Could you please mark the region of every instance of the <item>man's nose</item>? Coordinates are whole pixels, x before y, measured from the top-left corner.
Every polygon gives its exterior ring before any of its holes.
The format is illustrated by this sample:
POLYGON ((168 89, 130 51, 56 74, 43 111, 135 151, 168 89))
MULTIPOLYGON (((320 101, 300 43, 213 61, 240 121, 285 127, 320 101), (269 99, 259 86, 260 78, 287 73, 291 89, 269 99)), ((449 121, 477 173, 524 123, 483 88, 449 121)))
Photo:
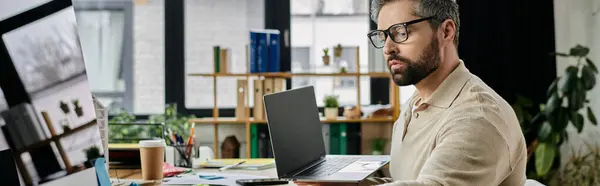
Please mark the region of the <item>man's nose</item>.
POLYGON ((385 42, 384 45, 384 54, 387 55, 393 55, 398 53, 398 48, 396 47, 396 43, 392 41, 393 40, 389 37, 387 37, 385 42))

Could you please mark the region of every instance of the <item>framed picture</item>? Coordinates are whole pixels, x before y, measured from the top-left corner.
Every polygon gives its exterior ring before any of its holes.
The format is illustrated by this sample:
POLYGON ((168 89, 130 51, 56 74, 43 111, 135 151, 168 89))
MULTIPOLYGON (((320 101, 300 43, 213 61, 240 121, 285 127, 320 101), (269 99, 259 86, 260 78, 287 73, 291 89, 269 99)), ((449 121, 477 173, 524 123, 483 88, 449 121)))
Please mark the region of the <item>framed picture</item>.
MULTIPOLYGON (((70 175, 93 169, 94 160, 103 156, 104 152, 93 101, 87 77, 86 68, 82 52, 74 9, 70 0, 53 0, 45 3, 32 5, 26 10, 15 14, 5 19, 0 19, 0 71, 2 75, 0 86, 5 94, 8 106, 0 115, 5 122, 3 130, 7 142, 11 149, 21 176, 26 185, 37 185, 55 181, 70 175)), ((1 6, 10 6, 13 2, 3 2, 1 6)))

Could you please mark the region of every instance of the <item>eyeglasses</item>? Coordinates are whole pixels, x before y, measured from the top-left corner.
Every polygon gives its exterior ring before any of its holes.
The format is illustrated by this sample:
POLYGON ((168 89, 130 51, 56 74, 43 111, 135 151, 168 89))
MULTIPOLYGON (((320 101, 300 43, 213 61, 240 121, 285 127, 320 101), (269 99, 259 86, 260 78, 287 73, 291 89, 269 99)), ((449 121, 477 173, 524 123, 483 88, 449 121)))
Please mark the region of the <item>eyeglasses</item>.
POLYGON ((398 23, 390 26, 387 30, 373 30, 369 32, 367 36, 375 48, 383 48, 388 36, 396 43, 402 43, 408 39, 408 25, 414 24, 434 18, 435 17, 427 17, 402 23, 398 23))

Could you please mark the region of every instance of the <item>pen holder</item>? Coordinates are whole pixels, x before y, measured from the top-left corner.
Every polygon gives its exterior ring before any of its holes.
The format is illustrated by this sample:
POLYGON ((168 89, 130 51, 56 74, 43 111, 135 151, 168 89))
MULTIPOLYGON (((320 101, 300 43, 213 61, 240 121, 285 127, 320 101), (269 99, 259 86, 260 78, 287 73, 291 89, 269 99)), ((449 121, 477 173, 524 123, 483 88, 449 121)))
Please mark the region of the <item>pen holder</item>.
POLYGON ((197 155, 197 148, 192 144, 190 145, 171 145, 167 146, 166 152, 166 161, 176 167, 192 168, 193 162, 194 157, 197 155))

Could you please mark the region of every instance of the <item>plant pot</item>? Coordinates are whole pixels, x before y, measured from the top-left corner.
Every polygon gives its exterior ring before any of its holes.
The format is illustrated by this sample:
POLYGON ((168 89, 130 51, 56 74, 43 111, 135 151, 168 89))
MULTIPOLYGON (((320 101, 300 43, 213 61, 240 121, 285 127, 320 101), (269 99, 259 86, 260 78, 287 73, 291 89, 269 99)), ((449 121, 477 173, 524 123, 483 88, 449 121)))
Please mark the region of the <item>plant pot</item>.
POLYGON ((324 65, 328 66, 330 63, 330 57, 328 56, 322 56, 323 61, 324 65))
POLYGON ((338 115, 338 108, 325 108, 324 110, 326 119, 337 119, 338 115))
POLYGON ((82 107, 77 107, 74 109, 78 117, 82 117, 83 115, 83 111, 82 107))

